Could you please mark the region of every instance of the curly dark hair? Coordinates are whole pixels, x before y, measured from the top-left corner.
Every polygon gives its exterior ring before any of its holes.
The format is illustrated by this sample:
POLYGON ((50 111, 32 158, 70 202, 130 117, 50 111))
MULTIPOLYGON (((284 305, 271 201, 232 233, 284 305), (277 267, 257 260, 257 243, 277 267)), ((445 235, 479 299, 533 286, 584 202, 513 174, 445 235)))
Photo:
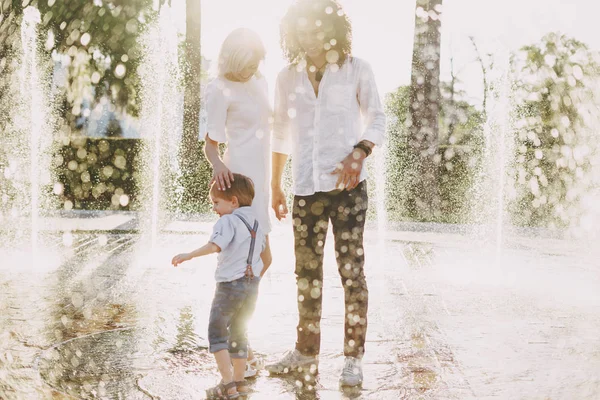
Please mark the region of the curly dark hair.
POLYGON ((351 22, 345 13, 337 0, 296 0, 289 8, 280 25, 280 43, 285 57, 290 64, 296 64, 302 60, 304 53, 297 39, 297 26, 299 18, 305 18, 309 20, 321 21, 321 26, 325 34, 325 41, 328 42, 335 38, 335 45, 331 45, 331 49, 337 51, 339 55, 337 64, 341 67, 347 58, 351 56, 352 34, 351 22))

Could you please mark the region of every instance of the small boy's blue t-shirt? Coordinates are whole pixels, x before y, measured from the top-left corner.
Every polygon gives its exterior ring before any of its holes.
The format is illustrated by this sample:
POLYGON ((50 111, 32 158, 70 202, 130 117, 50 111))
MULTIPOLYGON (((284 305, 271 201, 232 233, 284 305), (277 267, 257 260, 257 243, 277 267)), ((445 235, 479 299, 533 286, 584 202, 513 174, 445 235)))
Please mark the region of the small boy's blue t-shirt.
MULTIPOLYGON (((220 247, 221 251, 217 258, 217 268, 215 272, 215 280, 218 282, 229 282, 243 277, 245 274, 251 241, 250 231, 239 217, 234 214, 238 214, 245 218, 252 228, 256 219, 255 215, 250 207, 240 207, 231 214, 223 215, 215 224, 209 241, 220 247)), ((263 263, 260 255, 266 245, 266 235, 259 225, 257 232, 253 256, 252 265, 253 272, 255 276, 259 276, 263 268, 263 263)))

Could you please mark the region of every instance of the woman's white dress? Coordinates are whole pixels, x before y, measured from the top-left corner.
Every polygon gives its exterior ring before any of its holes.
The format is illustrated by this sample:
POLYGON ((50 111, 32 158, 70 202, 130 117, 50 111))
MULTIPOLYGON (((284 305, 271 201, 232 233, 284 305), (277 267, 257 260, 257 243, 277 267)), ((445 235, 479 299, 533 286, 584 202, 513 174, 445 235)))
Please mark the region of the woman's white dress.
POLYGON ((270 147, 270 126, 272 111, 269 103, 267 83, 264 77, 254 77, 246 82, 234 82, 221 77, 212 80, 206 87, 204 98, 206 122, 204 134, 209 136, 214 141, 227 143, 227 148, 223 158, 224 163, 232 172, 246 175, 253 180, 255 188, 255 197, 252 205, 261 227, 266 233, 272 229, 269 215, 270 163, 271 156, 270 147))

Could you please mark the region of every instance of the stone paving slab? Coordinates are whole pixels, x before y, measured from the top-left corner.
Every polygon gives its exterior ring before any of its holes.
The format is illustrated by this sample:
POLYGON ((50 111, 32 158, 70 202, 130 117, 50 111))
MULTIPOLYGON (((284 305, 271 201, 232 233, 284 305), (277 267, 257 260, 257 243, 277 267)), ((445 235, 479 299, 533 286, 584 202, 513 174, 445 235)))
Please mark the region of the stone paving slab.
MULTIPOLYGON (((443 232, 430 241, 403 232, 381 235, 371 230, 366 238, 367 274, 370 290, 370 324, 364 365, 366 381, 360 391, 340 391, 337 382, 342 365, 343 290, 337 272, 330 237, 326 245, 322 361, 316 381, 302 376, 274 378, 262 373, 252 384, 254 399, 600 399, 600 364, 599 269, 597 259, 571 251, 550 250, 538 244, 505 249, 498 258, 495 248, 483 248, 478 244, 443 232)), ((1 249, 0 274, 0 399, 124 398, 129 399, 202 399, 204 389, 218 380, 213 359, 205 350, 208 313, 213 292, 215 259, 210 257, 177 269, 168 266, 172 254, 204 244, 212 224, 200 222, 170 226, 186 234, 163 234, 153 248, 138 235, 85 232, 59 233, 45 237, 44 250, 32 258, 20 249, 1 249)), ((296 313, 291 234, 287 224, 273 230, 274 265, 261 284, 260 302, 248 335, 258 354, 270 360, 293 347, 296 313)))

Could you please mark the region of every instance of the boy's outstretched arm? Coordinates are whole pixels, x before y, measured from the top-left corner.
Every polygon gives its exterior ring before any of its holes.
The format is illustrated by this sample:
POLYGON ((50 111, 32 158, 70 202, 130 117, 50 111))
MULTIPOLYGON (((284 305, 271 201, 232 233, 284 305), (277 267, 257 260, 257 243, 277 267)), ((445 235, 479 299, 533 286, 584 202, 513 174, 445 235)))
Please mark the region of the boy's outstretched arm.
POLYGON ((193 251, 189 253, 184 253, 176 255, 172 260, 172 265, 176 267, 183 262, 188 261, 194 258, 220 252, 221 248, 214 243, 210 242, 200 248, 193 251))

